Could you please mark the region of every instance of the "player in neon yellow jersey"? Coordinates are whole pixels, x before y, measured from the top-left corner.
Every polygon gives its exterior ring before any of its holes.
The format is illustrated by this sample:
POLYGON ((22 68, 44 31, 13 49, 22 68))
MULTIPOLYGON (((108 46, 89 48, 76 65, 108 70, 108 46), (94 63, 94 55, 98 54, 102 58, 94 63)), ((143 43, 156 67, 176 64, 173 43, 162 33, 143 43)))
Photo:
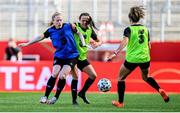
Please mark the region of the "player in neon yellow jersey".
POLYGON ((112 101, 112 104, 115 106, 120 108, 124 106, 124 102, 125 82, 126 77, 137 67, 140 67, 142 74, 142 79, 159 92, 160 94, 163 98, 165 102, 168 102, 169 101, 169 97, 165 92, 163 89, 161 89, 157 82, 151 77, 149 77, 150 57, 150 40, 149 33, 147 27, 146 27, 139 22, 142 17, 143 19, 145 14, 144 12, 144 8, 139 6, 137 8, 137 6, 131 8, 128 17, 129 15, 129 18, 131 25, 124 30, 124 37, 117 50, 115 50, 113 54, 108 57, 108 61, 109 61, 113 58, 127 45, 126 54, 126 58, 124 63, 121 67, 119 72, 118 81, 118 101, 112 101))
MULTIPOLYGON (((86 104, 90 104, 90 103, 86 97, 86 92, 93 83, 94 82, 97 75, 93 67, 89 62, 87 59, 87 57, 88 47, 82 47, 81 41, 78 39, 79 37, 78 35, 74 34, 75 36, 76 43, 79 54, 80 54, 78 59, 77 66, 80 70, 86 73, 89 77, 86 81, 83 87, 78 94, 79 97, 83 99, 83 100, 86 104)), ((80 23, 76 23, 76 27, 78 31, 79 31, 83 34, 85 41, 86 45, 88 45, 90 44, 92 48, 96 48, 102 44, 102 42, 97 36, 95 30, 97 30, 97 29, 91 17, 88 13, 81 13, 79 17, 79 19, 80 23), (95 41, 90 41, 93 39, 95 41)), ((76 101, 77 96, 77 80, 73 80, 72 83, 72 93, 73 101, 76 101), (74 90, 75 88, 76 90, 74 90)), ((73 74, 77 76, 77 71, 73 74)))

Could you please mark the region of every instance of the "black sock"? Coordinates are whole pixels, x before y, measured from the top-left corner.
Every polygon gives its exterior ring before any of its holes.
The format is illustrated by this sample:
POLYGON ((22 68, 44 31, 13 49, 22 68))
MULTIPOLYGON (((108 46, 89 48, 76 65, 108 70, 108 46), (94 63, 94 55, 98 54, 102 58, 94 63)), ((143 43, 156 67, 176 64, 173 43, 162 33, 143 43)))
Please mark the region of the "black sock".
POLYGON ((119 102, 122 103, 123 103, 124 99, 125 87, 125 81, 118 81, 118 94, 119 102))
POLYGON ((59 79, 56 92, 55 96, 58 100, 60 94, 63 89, 65 85, 66 81, 65 79, 59 79))
POLYGON ((160 86, 158 84, 154 79, 155 78, 149 77, 148 77, 146 82, 150 85, 155 89, 158 91, 159 91, 160 86))
POLYGON ((92 79, 88 78, 85 83, 83 87, 80 92, 84 94, 85 94, 85 93, 93 83, 95 80, 96 79, 92 79))
POLYGON ((74 80, 73 78, 71 85, 71 89, 73 102, 74 101, 76 101, 77 97, 77 88, 78 80, 74 80))
POLYGON ((57 78, 55 78, 51 76, 48 81, 47 84, 45 94, 45 95, 48 99, 48 97, 54 87, 56 79, 57 78))

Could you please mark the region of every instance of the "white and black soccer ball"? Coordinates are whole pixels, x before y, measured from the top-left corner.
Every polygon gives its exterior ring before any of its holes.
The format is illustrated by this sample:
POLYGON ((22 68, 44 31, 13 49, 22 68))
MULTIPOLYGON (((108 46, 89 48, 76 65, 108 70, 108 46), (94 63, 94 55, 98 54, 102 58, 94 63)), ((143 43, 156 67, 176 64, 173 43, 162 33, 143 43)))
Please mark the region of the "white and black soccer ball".
POLYGON ((98 90, 102 92, 106 92, 110 90, 111 88, 111 81, 110 80, 106 78, 103 78, 99 80, 97 86, 98 86, 98 90))

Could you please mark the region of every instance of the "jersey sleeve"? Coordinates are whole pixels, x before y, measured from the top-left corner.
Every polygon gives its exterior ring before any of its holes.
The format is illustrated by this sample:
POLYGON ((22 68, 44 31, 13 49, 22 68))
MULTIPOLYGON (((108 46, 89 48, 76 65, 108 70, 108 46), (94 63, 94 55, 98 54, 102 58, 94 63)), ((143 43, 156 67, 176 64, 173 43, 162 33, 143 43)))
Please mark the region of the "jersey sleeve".
POLYGON ((44 37, 47 38, 50 36, 49 30, 47 29, 44 33, 44 37))
POLYGON ((128 27, 126 28, 125 28, 123 36, 124 34, 124 36, 129 38, 130 36, 130 32, 131 32, 129 27, 128 27))
POLYGON ((97 40, 97 35, 93 29, 92 30, 91 38, 94 40, 97 40))

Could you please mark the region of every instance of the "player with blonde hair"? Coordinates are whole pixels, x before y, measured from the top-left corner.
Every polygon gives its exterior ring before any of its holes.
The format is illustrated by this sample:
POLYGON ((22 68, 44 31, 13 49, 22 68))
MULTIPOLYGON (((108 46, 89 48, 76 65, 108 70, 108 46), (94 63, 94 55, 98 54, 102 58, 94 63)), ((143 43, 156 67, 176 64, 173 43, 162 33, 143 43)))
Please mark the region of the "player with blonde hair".
MULTIPOLYGON (((64 23, 63 21, 62 14, 58 12, 55 12, 52 16, 52 20, 50 24, 50 26, 45 32, 34 39, 26 43, 22 43, 18 45, 22 47, 25 46, 27 46, 45 39, 46 38, 50 37, 52 44, 56 50, 54 54, 54 58, 52 74, 47 83, 45 94, 40 100, 40 103, 49 103, 48 98, 51 92, 54 87, 57 76, 59 75, 59 80, 57 86, 57 90, 61 90, 64 88, 66 81, 65 79, 68 74, 69 74, 72 69, 73 71, 75 64, 76 66, 78 55, 79 57, 78 49, 77 51, 74 35, 74 33, 77 33, 80 38, 81 38, 83 46, 85 45, 84 39, 82 34, 77 30, 75 25, 68 23, 64 23)), ((56 100, 58 97, 60 96, 56 96, 56 100)))

